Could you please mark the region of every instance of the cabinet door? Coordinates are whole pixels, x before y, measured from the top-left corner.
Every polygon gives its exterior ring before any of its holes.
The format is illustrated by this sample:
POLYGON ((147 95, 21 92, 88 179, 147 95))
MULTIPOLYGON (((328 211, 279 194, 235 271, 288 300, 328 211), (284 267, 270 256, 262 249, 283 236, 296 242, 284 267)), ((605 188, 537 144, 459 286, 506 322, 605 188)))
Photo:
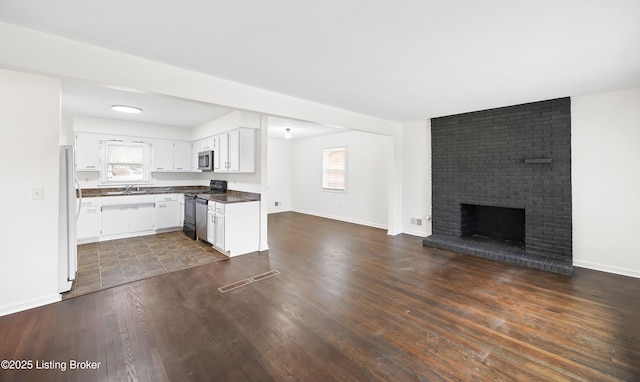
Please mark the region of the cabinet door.
POLYGON ((244 172, 248 173, 255 172, 255 129, 239 128, 217 136, 218 142, 216 156, 219 156, 219 165, 213 169, 218 172, 244 172))
POLYGON ((213 242, 214 246, 215 247, 223 252, 226 251, 225 242, 225 215, 221 214, 215 213, 215 234, 213 242))
POLYGON ((201 139, 200 142, 201 142, 201 146, 200 150, 203 151, 211 151, 215 150, 215 137, 213 136, 209 136, 211 137, 206 137, 201 139))
POLYGON ((226 133, 215 137, 215 142, 216 149, 214 159, 214 172, 226 172, 228 164, 228 138, 226 133))
POLYGON ((216 230, 215 223, 216 225, 215 212, 212 210, 208 210, 207 217, 208 220, 207 225, 207 234, 208 240, 214 247, 216 242, 215 241, 216 230))
POLYGON ((75 134, 75 154, 76 170, 81 171, 99 171, 100 141, 100 135, 97 134, 79 132, 75 134))
POLYGON ((173 171, 173 141, 169 140, 161 139, 156 139, 152 141, 153 160, 152 171, 173 171))
POLYGON ((174 141, 173 156, 173 169, 176 171, 192 171, 192 146, 191 142, 185 141, 174 141))
POLYGON ((136 232, 146 231, 150 231, 154 229, 155 213, 154 204, 145 205, 129 206, 129 232, 133 233, 136 232))
POLYGON ((123 206, 103 206, 101 215, 102 235, 105 236, 129 233, 129 207, 123 206))
POLYGON ((198 140, 197 141, 193 141, 191 145, 192 157, 192 169, 194 170, 198 170, 198 153, 203 150, 201 150, 201 142, 202 141, 198 140))
POLYGON ((240 129, 234 130, 227 133, 228 150, 227 156, 228 160, 227 169, 229 171, 240 171, 240 129))
POLYGON ((158 230, 177 227, 181 226, 180 213, 179 206, 180 208, 180 204, 176 199, 175 201, 157 202, 155 212, 155 229, 158 230))

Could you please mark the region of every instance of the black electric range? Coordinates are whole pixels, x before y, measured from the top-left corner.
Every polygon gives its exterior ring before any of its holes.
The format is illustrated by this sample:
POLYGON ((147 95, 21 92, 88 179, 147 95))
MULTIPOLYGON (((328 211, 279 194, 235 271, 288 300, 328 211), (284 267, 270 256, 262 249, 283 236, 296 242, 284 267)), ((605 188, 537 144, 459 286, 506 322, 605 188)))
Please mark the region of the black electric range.
POLYGON ((227 192, 227 181, 221 180, 211 180, 209 190, 195 193, 185 193, 185 210, 183 226, 183 232, 189 237, 195 240, 200 238, 206 241, 206 213, 208 200, 196 197, 199 194, 222 194, 227 192))

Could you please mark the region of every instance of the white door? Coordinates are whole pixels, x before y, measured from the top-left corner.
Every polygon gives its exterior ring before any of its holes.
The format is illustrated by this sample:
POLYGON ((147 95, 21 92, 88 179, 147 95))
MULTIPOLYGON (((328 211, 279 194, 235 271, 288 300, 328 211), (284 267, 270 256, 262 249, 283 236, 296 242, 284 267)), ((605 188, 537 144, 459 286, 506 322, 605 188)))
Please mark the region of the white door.
POLYGON ((89 133, 78 132, 75 136, 75 154, 76 170, 91 171, 99 171, 100 142, 100 135, 89 133))
POLYGON ((217 145, 216 156, 218 160, 218 166, 216 171, 224 172, 228 171, 229 160, 228 145, 228 134, 227 133, 216 136, 216 143, 217 145))
POLYGON ((225 215, 216 213, 215 216, 215 235, 214 246, 218 249, 222 251, 226 251, 225 244, 225 215))
POLYGON ((157 139, 152 141, 153 160, 153 164, 152 169, 155 171, 173 171, 173 141, 164 139, 157 139))
POLYGON ((234 130, 229 132, 228 133, 228 162, 227 171, 240 171, 240 130, 234 130))
POLYGON ((154 204, 147 204, 149 205, 129 206, 129 232, 134 232, 149 231, 154 229, 154 221, 155 215, 154 204))
POLYGON ((176 171, 191 171, 192 161, 192 146, 191 142, 187 141, 174 141, 173 162, 173 169, 176 171))
POLYGON ((119 234, 123 234, 129 232, 129 208, 125 206, 117 207, 103 206, 101 215, 102 225, 102 235, 106 236, 119 234))

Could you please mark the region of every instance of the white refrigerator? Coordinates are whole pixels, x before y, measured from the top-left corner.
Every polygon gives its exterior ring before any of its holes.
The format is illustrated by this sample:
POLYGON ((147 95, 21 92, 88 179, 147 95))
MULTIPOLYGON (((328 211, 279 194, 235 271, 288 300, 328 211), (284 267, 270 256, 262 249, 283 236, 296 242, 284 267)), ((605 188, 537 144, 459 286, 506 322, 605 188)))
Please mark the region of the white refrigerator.
POLYGON ((58 276, 58 291, 61 293, 69 291, 75 278, 77 269, 77 252, 76 223, 81 203, 77 203, 76 198, 76 186, 77 182, 75 177, 74 152, 72 146, 60 146, 60 163, 59 222, 59 253, 58 276))

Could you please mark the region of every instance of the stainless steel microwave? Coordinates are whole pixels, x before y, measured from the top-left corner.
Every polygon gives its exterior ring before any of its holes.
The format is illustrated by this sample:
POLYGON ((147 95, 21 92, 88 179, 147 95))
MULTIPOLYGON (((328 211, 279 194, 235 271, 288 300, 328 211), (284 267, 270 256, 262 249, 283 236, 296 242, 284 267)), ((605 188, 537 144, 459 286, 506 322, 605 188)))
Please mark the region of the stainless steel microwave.
POLYGON ((204 151, 198 153, 198 169, 204 171, 213 171, 214 167, 214 151, 204 151))

